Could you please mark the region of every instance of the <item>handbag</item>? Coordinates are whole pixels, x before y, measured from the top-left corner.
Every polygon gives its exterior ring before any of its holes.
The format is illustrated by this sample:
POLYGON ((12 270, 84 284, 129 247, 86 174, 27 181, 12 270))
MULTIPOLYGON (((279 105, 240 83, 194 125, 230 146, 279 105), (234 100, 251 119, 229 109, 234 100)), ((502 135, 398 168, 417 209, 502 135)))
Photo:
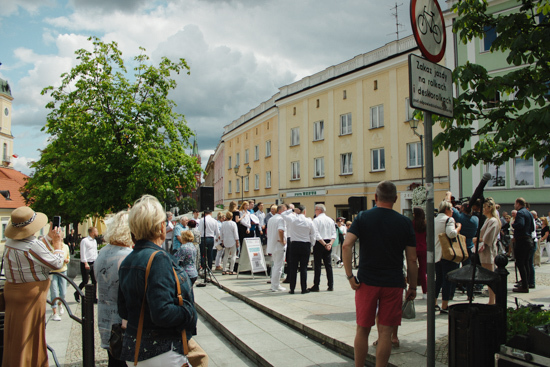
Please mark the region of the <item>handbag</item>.
POLYGON ((188 346, 189 350, 187 357, 191 366, 196 367, 208 367, 208 356, 206 353, 194 339, 190 339, 188 342, 188 346))
POLYGON ((120 360, 121 355, 122 351, 122 347, 123 339, 125 331, 122 327, 122 324, 118 323, 112 325, 111 332, 109 340, 109 349, 110 353, 115 359, 120 360))
POLYGON ((407 319, 414 319, 416 316, 415 308, 413 299, 412 301, 407 299, 403 304, 402 309, 402 318, 407 319))
MULTIPOLYGON (((445 232, 438 234, 441 247, 443 259, 457 263, 460 263, 468 259, 469 256, 467 250, 466 240, 465 236, 459 234, 454 238, 449 238, 445 232)), ((450 218, 450 216, 445 223, 445 228, 450 218)))

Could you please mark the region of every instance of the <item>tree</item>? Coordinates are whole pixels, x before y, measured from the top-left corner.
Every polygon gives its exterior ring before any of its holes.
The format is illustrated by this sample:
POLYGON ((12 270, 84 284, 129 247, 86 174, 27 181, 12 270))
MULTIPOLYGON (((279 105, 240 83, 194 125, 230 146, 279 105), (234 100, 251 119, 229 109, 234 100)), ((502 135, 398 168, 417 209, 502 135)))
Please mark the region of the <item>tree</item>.
POLYGON ((496 30, 496 38, 491 45, 490 52, 501 52, 510 66, 509 71, 497 76, 490 75, 484 67, 473 63, 467 63, 456 68, 453 73, 453 79, 460 87, 462 91, 454 101, 455 120, 438 116, 433 121, 439 121, 444 130, 435 137, 433 142, 435 154, 443 150, 458 151, 474 135, 479 135, 479 141, 472 148, 465 150, 454 164, 454 168, 468 167, 484 162, 500 165, 512 158, 520 156, 526 159, 533 157, 541 162, 545 177, 550 176, 550 157, 549 153, 550 117, 549 93, 550 83, 550 25, 547 18, 550 8, 549 0, 536 1, 528 0, 517 0, 519 8, 511 13, 487 14, 488 4, 487 0, 460 0, 451 8, 458 16, 453 26, 453 31, 458 34, 459 41, 466 43, 474 38, 483 38, 487 30, 496 30), (474 128, 474 121, 479 121, 479 128, 474 128))
POLYGON ((187 196, 178 201, 178 207, 180 211, 180 214, 184 214, 189 212, 197 208, 197 204, 195 200, 191 197, 187 196))
POLYGON ((102 215, 126 208, 143 194, 153 194, 163 203, 169 189, 180 187, 190 189, 195 182, 195 172, 201 169, 196 159, 186 154, 185 149, 190 147, 189 140, 192 134, 186 123, 183 115, 174 112, 175 103, 167 97, 169 93, 177 84, 171 77, 172 73, 189 72, 185 60, 181 59, 176 63, 164 57, 156 67, 149 64, 144 48, 139 49, 143 52, 134 58, 135 67, 132 82, 126 77, 127 71, 116 43, 104 43, 97 38, 91 37, 93 51, 82 49, 75 52, 79 64, 69 72, 61 75, 61 85, 56 88, 49 86, 42 91, 43 95, 50 94, 53 100, 45 106, 50 110, 44 130, 50 135, 48 145, 41 153, 40 159, 31 166, 35 170, 25 187, 28 202, 32 207, 49 215, 62 215, 64 223, 80 222, 89 215, 102 215))

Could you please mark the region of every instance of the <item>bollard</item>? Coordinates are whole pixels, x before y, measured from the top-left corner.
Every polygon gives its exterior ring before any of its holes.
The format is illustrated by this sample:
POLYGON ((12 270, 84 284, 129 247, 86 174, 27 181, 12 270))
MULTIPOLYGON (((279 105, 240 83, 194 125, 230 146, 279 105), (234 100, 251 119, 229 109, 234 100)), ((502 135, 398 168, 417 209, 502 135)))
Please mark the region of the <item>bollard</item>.
POLYGON ((94 302, 96 298, 95 284, 87 284, 85 287, 85 295, 82 301, 82 331, 83 365, 85 367, 94 367, 95 363, 94 329, 94 302))

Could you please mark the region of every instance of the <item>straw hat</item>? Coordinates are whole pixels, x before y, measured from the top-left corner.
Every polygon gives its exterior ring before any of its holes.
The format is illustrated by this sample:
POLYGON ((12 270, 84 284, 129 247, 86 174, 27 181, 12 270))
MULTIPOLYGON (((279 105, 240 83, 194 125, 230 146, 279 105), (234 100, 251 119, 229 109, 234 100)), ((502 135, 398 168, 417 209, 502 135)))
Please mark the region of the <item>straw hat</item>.
POLYGON ((48 219, 46 215, 39 212, 35 212, 29 207, 24 206, 14 210, 11 215, 11 218, 4 232, 6 237, 13 239, 22 239, 33 235, 48 223, 48 219))

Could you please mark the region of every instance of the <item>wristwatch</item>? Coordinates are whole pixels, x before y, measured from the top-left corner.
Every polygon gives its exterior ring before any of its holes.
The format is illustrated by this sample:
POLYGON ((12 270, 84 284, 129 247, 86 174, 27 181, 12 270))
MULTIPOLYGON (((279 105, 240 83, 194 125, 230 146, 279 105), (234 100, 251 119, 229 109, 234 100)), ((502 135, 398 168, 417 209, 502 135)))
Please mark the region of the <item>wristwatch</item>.
POLYGON ((352 275, 348 276, 347 277, 348 280, 352 279, 354 276, 353 272, 352 275))

